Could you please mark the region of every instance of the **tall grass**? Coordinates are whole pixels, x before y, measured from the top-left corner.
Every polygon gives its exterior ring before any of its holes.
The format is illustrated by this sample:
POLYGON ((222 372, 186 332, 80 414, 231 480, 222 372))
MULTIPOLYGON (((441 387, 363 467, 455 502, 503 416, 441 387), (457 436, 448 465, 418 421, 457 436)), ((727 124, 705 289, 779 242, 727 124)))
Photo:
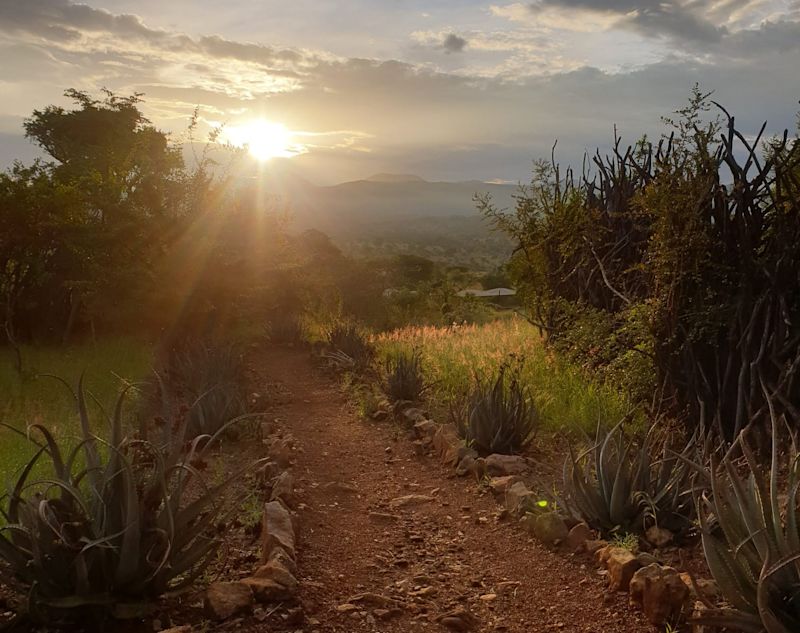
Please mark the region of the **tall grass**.
MULTIPOLYGON (((43 347, 25 346, 22 350, 25 372, 21 377, 15 370, 12 352, 6 348, 0 348, 0 421, 22 430, 32 423, 41 423, 59 438, 73 438, 79 436, 79 423, 75 402, 63 385, 43 374, 59 376, 74 386, 85 371, 85 388, 105 407, 112 407, 123 381, 136 382, 149 377, 153 362, 153 351, 150 345, 139 340, 128 338, 115 338, 64 347, 43 347)), ((7 429, 0 428, 0 490, 4 491, 8 477, 27 461, 31 454, 31 444, 7 429)))
POLYGON ((427 380, 431 383, 430 404, 435 408, 439 403, 445 408, 449 400, 464 393, 475 375, 482 377, 494 374, 511 353, 526 358, 519 378, 531 391, 540 416, 540 427, 552 431, 564 428, 568 431, 582 430, 593 437, 598 421, 609 426, 620 420, 629 410, 631 405, 627 398, 611 386, 594 380, 579 368, 570 365, 546 347, 536 328, 518 316, 482 325, 458 325, 446 327, 407 327, 377 336, 375 340, 380 356, 387 357, 418 348, 421 352, 427 380))

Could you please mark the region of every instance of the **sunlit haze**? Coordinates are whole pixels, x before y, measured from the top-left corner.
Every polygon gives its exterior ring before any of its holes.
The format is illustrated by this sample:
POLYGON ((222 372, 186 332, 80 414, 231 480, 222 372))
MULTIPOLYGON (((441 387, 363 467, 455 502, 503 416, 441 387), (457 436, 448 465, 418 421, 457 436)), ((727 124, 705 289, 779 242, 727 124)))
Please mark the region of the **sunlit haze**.
POLYGON ((279 157, 286 158, 294 156, 303 152, 304 148, 294 141, 293 133, 283 124, 262 119, 257 119, 234 126, 223 127, 222 138, 233 146, 246 148, 252 157, 260 161, 264 161, 279 157))

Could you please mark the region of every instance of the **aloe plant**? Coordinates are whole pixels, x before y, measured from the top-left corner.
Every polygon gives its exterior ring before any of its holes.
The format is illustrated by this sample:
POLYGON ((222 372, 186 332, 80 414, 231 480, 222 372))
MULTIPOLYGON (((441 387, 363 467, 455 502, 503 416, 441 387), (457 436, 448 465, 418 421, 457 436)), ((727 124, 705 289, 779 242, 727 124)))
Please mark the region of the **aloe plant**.
POLYGON ((696 444, 694 436, 680 453, 672 452, 667 441, 658 442, 652 430, 640 440, 625 433, 622 421, 605 433, 598 425, 595 440, 589 448, 578 454, 570 444, 570 452, 564 466, 565 502, 572 512, 606 535, 631 532, 641 534, 652 524, 678 532, 690 527, 694 515, 693 482, 696 470, 690 458, 696 444))
POLYGON ((507 362, 502 364, 493 378, 484 380, 476 376, 474 386, 461 407, 452 411, 457 431, 467 444, 483 455, 494 453, 514 454, 520 451, 532 440, 537 429, 539 418, 530 391, 520 380, 520 364, 513 366, 507 362))
POLYGON ((386 393, 392 401, 418 401, 426 390, 428 386, 425 380, 421 355, 417 349, 410 353, 402 352, 388 359, 386 363, 386 393))
POLYGON ((159 387, 156 400, 168 400, 194 403, 189 412, 187 434, 191 437, 202 434, 214 434, 229 420, 245 414, 247 410, 247 397, 243 386, 246 382, 244 378, 244 365, 241 352, 236 346, 229 344, 194 343, 184 349, 174 352, 169 361, 164 381, 156 380, 154 384, 159 387))
POLYGON ((344 356, 354 368, 359 369, 367 368, 374 357, 374 349, 360 329, 354 323, 337 323, 328 331, 328 342, 335 356, 344 356))
MULTIPOLYGON (((30 614, 45 620, 85 610, 122 617, 140 615, 149 601, 166 592, 188 586, 200 576, 214 556, 220 542, 216 528, 229 510, 223 494, 230 483, 250 469, 245 467, 216 485, 209 485, 201 474, 216 436, 203 435, 192 438, 186 434, 189 410, 173 421, 158 419, 150 424, 141 424, 135 436, 126 434, 122 419, 124 391, 119 397, 108 421, 110 426, 107 440, 93 434, 82 381, 73 392, 80 420, 80 441, 69 450, 41 424, 31 425, 25 433, 5 424, 4 428, 29 438, 37 450, 21 471, 7 494, 0 498, 0 557, 7 562, 20 581, 29 588, 28 605, 30 614), (38 477, 40 462, 46 462, 52 473, 38 477)), ((217 431, 236 423, 236 418, 217 431)))
POLYGON ((800 457, 793 441, 787 453, 785 465, 781 463, 778 423, 769 402, 772 425, 771 459, 768 468, 762 467, 749 443, 745 431, 739 435, 732 450, 721 460, 713 460, 710 474, 711 488, 697 499, 704 554, 709 568, 730 607, 706 609, 697 620, 701 623, 752 633, 795 633, 800 630, 800 512, 798 508, 800 489, 800 457), (734 459, 733 449, 741 448, 743 460, 734 459))

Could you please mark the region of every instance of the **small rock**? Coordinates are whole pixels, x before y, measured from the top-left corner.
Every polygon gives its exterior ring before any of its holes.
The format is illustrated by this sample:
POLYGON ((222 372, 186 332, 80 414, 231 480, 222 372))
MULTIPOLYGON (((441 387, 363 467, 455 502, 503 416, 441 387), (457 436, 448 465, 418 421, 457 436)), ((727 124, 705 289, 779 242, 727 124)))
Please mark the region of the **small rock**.
POLYGON ((489 594, 484 594, 480 596, 479 597, 480 600, 486 602, 490 602, 496 600, 497 596, 496 594, 492 593, 487 593, 489 594))
POLYGON ((489 487, 492 493, 496 496, 505 498, 506 495, 511 486, 521 481, 519 476, 515 475, 506 475, 508 476, 492 477, 489 482, 489 487))
POLYGON ((569 551, 575 552, 584 550, 587 542, 592 539, 593 534, 588 525, 584 522, 580 522, 570 529, 568 534, 565 540, 565 544, 569 551))
POLYGON ((431 496, 416 494, 407 495, 395 498, 389 501, 389 506, 395 509, 420 505, 433 502, 435 498, 431 496))
POLYGON ((683 612, 690 594, 689 590, 676 570, 670 567, 662 567, 656 563, 643 567, 635 572, 630 582, 630 600, 632 604, 639 606, 650 623, 660 627, 667 622, 677 620, 683 612))
POLYGON ((273 559, 263 565, 254 573, 254 577, 259 578, 268 578, 284 586, 290 592, 294 592, 297 588, 298 584, 296 578, 280 561, 273 559))
POLYGON ((645 567, 652 564, 658 564, 658 559, 653 555, 646 552, 642 552, 636 555, 642 567, 645 567))
POLYGON ((475 465, 476 459, 471 455, 465 455, 458 463, 455 471, 457 476, 465 476, 473 472, 475 465))
POLYGON ((554 546, 565 540, 569 533, 563 520, 556 512, 546 512, 535 516, 533 523, 533 533, 540 541, 548 545, 554 546))
POLYGON ((358 611, 359 607, 357 605, 350 603, 345 603, 337 606, 336 611, 340 613, 349 613, 358 611))
POLYGON ((453 427, 449 425, 439 425, 433 437, 432 442, 435 454, 440 458, 446 457, 453 448, 461 445, 461 441, 453 427))
POLYGON ((402 615, 403 611, 398 608, 394 608, 390 609, 376 609, 372 611, 375 617, 381 620, 389 620, 396 617, 402 615))
POLYGON ((634 573, 641 567, 641 564, 633 553, 626 549, 618 547, 612 547, 607 550, 607 558, 605 562, 608 573, 608 586, 613 591, 627 591, 634 573))
POLYGON ((262 525, 262 562, 267 562, 270 552, 276 547, 281 547, 293 560, 295 556, 295 540, 290 513, 284 505, 278 501, 271 501, 265 504, 262 525))
POLYGON ((681 579, 684 583, 688 587, 693 598, 697 599, 704 598, 708 601, 714 602, 720 598, 720 591, 718 585, 714 580, 703 578, 696 578, 693 584, 691 576, 687 571, 680 574, 681 579))
POLYGON ((403 409, 402 415, 405 421, 410 425, 414 425, 419 422, 427 421, 427 416, 421 409, 413 407, 403 409))
POLYGON ((505 508, 513 515, 519 515, 533 508, 535 504, 535 500, 536 495, 531 491, 527 487, 523 482, 517 480, 508 490, 505 497, 505 508))
POLYGON ((453 631, 462 632, 470 631, 478 626, 481 622, 474 615, 462 607, 459 607, 439 617, 439 621, 441 625, 453 631))
POLYGON ((437 431, 437 424, 431 420, 425 419, 415 423, 413 428, 415 433, 419 439, 431 439, 437 431))
POLYGON ((219 620, 223 620, 235 615, 247 612, 251 609, 253 602, 253 592, 247 584, 240 582, 215 582, 210 585, 205 592, 204 605, 204 610, 208 618, 219 620))
POLYGON ((664 528, 654 525, 646 530, 645 537, 646 541, 658 549, 666 546, 673 542, 674 536, 672 532, 664 528))
POLYGON ((294 489, 294 478, 288 470, 283 472, 276 478, 271 491, 270 501, 282 501, 288 507, 295 507, 297 501, 294 489))
POLYGON ((255 599, 262 603, 270 603, 288 599, 292 596, 292 591, 284 585, 270 578, 260 577, 249 577, 244 579, 240 582, 246 585, 250 588, 255 599))
POLYGON ((499 454, 494 453, 485 458, 485 463, 488 474, 494 476, 521 475, 525 473, 529 470, 527 462, 524 457, 518 456, 499 454))

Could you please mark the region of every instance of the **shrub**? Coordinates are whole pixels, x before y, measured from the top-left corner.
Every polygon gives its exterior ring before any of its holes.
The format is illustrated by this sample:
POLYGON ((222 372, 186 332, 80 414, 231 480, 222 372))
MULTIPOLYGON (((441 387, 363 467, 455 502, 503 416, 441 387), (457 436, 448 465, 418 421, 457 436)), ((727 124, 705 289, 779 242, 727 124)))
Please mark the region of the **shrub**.
POLYGON ((577 455, 572 446, 564 467, 564 485, 567 496, 566 505, 592 527, 608 535, 630 533, 643 534, 650 525, 655 525, 681 533, 689 527, 694 516, 694 507, 692 498, 694 469, 690 460, 697 445, 696 437, 692 437, 680 455, 670 449, 669 438, 657 442, 652 431, 639 441, 634 437, 628 437, 621 422, 608 432, 603 432, 599 427, 593 445, 577 455))
MULTIPOLYGON (((224 490, 250 468, 246 467, 216 485, 208 485, 202 474, 214 436, 187 436, 187 414, 169 422, 159 418, 152 426, 142 424, 137 434, 128 437, 122 423, 123 391, 110 418, 110 434, 105 440, 93 435, 81 380, 74 396, 78 407, 81 432, 79 444, 67 451, 42 424, 31 425, 27 437, 39 447, 33 458, 24 466, 9 493, 0 498, 0 514, 5 524, 0 530, 0 556, 28 588, 28 613, 37 619, 54 620, 87 612, 118 617, 139 617, 146 609, 147 603, 160 595, 190 585, 204 572, 221 542, 217 535, 218 522, 225 517, 224 490), (32 473, 42 459, 52 468, 52 475, 32 480, 32 473), (42 436, 42 443, 33 441, 34 432, 42 436), (152 438, 156 426, 160 437, 152 438)), ((221 427, 219 434, 236 419, 221 427)), ((26 435, 7 425, 14 433, 26 435)))
POLYGON ((244 364, 241 353, 234 345, 212 344, 192 344, 184 349, 173 353, 169 361, 164 382, 158 381, 159 396, 157 400, 163 403, 169 403, 173 410, 163 413, 167 417, 174 412, 174 406, 170 401, 190 404, 187 435, 192 437, 202 434, 214 434, 230 419, 243 415, 247 412, 247 396, 245 390, 244 364))
POLYGON ((352 323, 338 323, 331 328, 328 333, 328 342, 334 353, 339 355, 343 354, 351 361, 354 368, 359 369, 367 368, 374 357, 374 349, 358 326, 352 323))
POLYGON ((513 366, 507 361, 501 365, 492 379, 483 379, 476 376, 474 385, 460 411, 453 411, 453 416, 459 435, 471 446, 481 454, 501 453, 512 454, 520 451, 532 440, 538 425, 538 414, 529 391, 520 381, 521 362, 513 366))
POLYGON ((573 360, 607 369, 609 376, 646 402, 653 397, 674 416, 686 419, 691 429, 702 416, 730 441, 750 423, 768 432, 767 406, 760 386, 763 380, 775 393, 774 404, 798 429, 796 359, 800 350, 800 286, 798 282, 800 226, 800 138, 787 134, 762 144, 763 127, 755 139, 747 139, 724 109, 722 121, 706 115, 712 104, 696 86, 688 106, 678 111, 675 120, 665 119, 667 133, 654 145, 645 138, 626 148, 617 137, 610 155, 596 154, 584 170, 561 170, 555 160, 535 164, 531 186, 523 189, 512 214, 497 208, 487 196, 478 201, 484 213, 514 240, 516 248, 509 269, 532 318, 561 349, 569 349, 573 360))
POLYGON ((423 370, 421 354, 417 349, 409 353, 401 352, 386 361, 386 393, 392 401, 418 401, 427 387, 423 370))
POLYGON ((764 473, 744 435, 740 435, 736 443, 744 455, 744 463, 734 459, 731 450, 719 464, 711 463, 711 490, 704 494, 698 502, 704 554, 709 568, 730 608, 705 609, 698 622, 733 630, 774 633, 788 633, 800 630, 800 511, 797 506, 800 487, 800 457, 794 444, 788 452, 786 464, 782 465, 779 450, 779 434, 775 414, 771 409, 772 427, 771 461, 768 472, 764 473))

